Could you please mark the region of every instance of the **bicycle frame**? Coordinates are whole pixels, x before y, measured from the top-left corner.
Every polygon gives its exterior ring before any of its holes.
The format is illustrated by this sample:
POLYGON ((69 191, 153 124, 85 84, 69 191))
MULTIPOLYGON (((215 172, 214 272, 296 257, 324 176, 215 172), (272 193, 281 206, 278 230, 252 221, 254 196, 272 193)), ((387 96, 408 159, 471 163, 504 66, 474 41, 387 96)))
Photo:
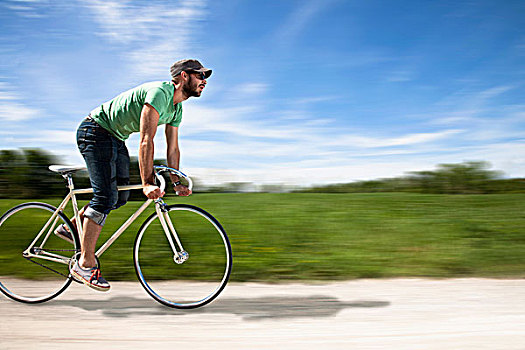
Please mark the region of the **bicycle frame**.
MULTIPOLYGON (((77 228, 80 238, 83 231, 77 202, 76 195, 93 193, 93 188, 81 189, 75 189, 71 173, 62 176, 67 180, 69 192, 53 214, 23 254, 27 257, 35 257, 56 262, 68 264, 70 259, 62 256, 44 251, 45 255, 35 254, 33 252, 35 245, 45 232, 44 238, 39 248, 44 246, 46 242, 51 235, 59 218, 58 213, 64 210, 71 199, 77 228)), ((155 207, 158 217, 175 257, 179 256, 179 252, 183 252, 184 250, 177 233, 167 213, 164 209, 166 205, 160 198, 155 201, 155 207), (179 250, 178 252, 172 238, 172 234, 175 238, 179 250)), ((94 254, 99 258, 113 243, 145 210, 155 200, 147 199, 138 210, 127 219, 106 241, 94 254)), ((178 175, 187 179, 189 183, 189 189, 193 185, 191 179, 179 171, 163 166, 159 167, 155 167, 157 171, 155 174, 160 183, 161 192, 165 190, 165 179, 158 173, 161 171, 173 171, 178 175)), ((117 186, 118 191, 142 189, 142 185, 117 186)))

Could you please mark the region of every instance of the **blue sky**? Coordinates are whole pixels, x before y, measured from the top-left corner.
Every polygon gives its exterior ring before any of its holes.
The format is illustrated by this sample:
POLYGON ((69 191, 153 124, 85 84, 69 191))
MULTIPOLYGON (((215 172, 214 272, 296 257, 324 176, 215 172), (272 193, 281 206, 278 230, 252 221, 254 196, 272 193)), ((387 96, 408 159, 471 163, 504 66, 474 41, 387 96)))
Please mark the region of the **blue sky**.
MULTIPOLYGON (((75 144, 75 131, 82 118, 99 104, 140 83, 155 80, 169 80, 169 66, 178 59, 195 56, 214 71, 201 98, 185 101, 180 136, 183 170, 208 183, 232 181, 298 184, 341 182, 403 175, 406 171, 431 170, 438 164, 478 160, 490 161, 494 169, 503 170, 507 177, 525 177, 525 1, 441 1, 249 0, 131 1, 97 0, 0 0, 0 149, 39 147, 63 157, 65 163, 82 163, 75 144)), ((163 131, 156 137, 156 156, 164 157, 163 131)), ((127 142, 131 154, 136 156, 138 148, 136 134, 127 142)))

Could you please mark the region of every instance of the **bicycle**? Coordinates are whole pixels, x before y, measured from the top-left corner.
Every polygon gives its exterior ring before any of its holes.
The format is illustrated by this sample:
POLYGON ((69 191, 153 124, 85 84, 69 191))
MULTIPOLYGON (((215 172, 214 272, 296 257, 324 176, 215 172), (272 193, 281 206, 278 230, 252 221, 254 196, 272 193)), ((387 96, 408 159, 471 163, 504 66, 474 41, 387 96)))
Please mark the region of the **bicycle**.
MULTIPOLYGON (((214 300, 224 289, 229 279, 232 267, 232 252, 228 237, 222 226, 211 214, 196 206, 185 204, 168 205, 160 198, 156 200, 147 199, 102 245, 95 254, 100 265, 100 257, 122 233, 126 230, 151 203, 155 201, 155 211, 142 224, 135 239, 133 250, 133 260, 137 277, 148 294, 160 303, 169 307, 187 309, 203 306, 214 300)), ((17 276, 0 276, 0 289, 8 298, 25 303, 41 303, 57 297, 75 280, 69 271, 80 256, 80 244, 79 233, 82 229, 76 195, 94 192, 90 189, 74 189, 73 174, 86 167, 49 166, 49 169, 60 174, 66 179, 69 192, 58 207, 39 202, 29 202, 18 205, 6 211, 0 218, 0 263, 4 271, 16 271, 17 276), (73 234, 71 243, 53 233, 61 223, 73 234), (71 199, 76 225, 72 223, 64 211, 71 199), (20 259, 30 263, 19 269, 20 259)), ((164 166, 155 166, 155 175, 163 192, 166 184, 162 174, 168 172, 177 175, 186 181, 191 190, 193 186, 191 178, 178 170, 164 166)), ((118 191, 142 189, 142 185, 118 186, 118 191)))

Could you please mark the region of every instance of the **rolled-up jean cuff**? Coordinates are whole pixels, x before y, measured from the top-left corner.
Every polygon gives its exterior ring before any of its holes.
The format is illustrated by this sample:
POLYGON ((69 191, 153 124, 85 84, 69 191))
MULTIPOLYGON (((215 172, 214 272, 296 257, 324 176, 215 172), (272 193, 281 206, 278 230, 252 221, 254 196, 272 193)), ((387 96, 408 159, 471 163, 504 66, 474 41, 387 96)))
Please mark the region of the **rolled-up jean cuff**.
POLYGON ((90 219, 100 226, 104 226, 107 216, 108 215, 95 210, 88 206, 84 213, 84 216, 90 219))

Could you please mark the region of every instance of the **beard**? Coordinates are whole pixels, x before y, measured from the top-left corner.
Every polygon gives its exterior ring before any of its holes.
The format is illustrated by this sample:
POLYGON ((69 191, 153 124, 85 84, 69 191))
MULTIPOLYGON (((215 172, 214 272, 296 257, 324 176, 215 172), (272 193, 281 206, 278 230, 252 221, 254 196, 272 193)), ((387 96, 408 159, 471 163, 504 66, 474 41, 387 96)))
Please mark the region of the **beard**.
POLYGON ((200 97, 202 92, 198 90, 198 83, 190 74, 190 78, 188 82, 183 87, 183 92, 186 96, 191 97, 200 97))

